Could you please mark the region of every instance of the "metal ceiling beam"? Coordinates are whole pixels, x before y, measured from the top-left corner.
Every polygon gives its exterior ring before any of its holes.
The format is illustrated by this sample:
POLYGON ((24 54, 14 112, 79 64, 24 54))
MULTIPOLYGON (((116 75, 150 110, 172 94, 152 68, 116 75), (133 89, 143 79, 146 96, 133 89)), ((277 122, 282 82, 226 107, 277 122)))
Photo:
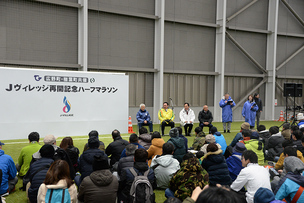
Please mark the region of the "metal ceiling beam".
POLYGON ((259 0, 253 0, 253 1, 249 3, 235 13, 231 15, 231 16, 226 19, 226 21, 227 23, 240 14, 250 7, 258 1, 259 0))
POLYGON ((276 68, 276 72, 277 71, 279 70, 291 60, 303 50, 304 50, 304 45, 301 46, 303 47, 301 47, 297 50, 284 61, 276 68))
POLYGON ((232 110, 234 111, 236 108, 245 102, 246 99, 247 101, 248 96, 252 94, 261 86, 267 81, 267 77, 265 77, 261 82, 248 93, 234 106, 232 110))
POLYGON ((243 54, 245 54, 252 63, 255 64, 255 65, 258 69, 264 73, 267 73, 267 70, 263 69, 265 68, 257 62, 243 47, 229 34, 230 33, 226 31, 226 35, 234 45, 235 45, 240 49, 243 54))
POLYGON ((288 2, 285 1, 287 0, 281 0, 281 1, 286 7, 294 16, 300 23, 303 27, 304 25, 304 21, 302 19, 296 12, 288 3, 288 2))

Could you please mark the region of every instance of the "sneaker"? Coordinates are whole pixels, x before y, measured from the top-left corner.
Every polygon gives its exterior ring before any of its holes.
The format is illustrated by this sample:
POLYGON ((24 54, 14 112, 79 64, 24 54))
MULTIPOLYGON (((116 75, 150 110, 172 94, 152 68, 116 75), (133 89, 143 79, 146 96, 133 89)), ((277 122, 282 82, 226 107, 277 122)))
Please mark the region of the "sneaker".
POLYGON ((226 131, 229 133, 230 133, 230 130, 226 131))
POLYGON ((224 130, 224 133, 226 133, 226 130, 224 130))

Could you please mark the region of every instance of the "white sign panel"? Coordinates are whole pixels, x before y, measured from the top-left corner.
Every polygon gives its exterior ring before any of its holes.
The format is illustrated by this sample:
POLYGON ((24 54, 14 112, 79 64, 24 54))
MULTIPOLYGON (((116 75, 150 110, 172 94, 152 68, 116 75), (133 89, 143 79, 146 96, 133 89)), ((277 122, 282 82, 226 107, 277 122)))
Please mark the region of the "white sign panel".
POLYGON ((52 134, 56 136, 66 136, 87 135, 92 130, 96 130, 101 134, 110 134, 114 129, 118 129, 122 133, 127 133, 128 125, 128 76, 123 74, 94 73, 90 72, 60 71, 29 69, 5 68, 0 67, 0 130, 1 128, 0 140, 17 139, 25 139, 31 131, 36 131, 43 137, 48 134, 52 134))

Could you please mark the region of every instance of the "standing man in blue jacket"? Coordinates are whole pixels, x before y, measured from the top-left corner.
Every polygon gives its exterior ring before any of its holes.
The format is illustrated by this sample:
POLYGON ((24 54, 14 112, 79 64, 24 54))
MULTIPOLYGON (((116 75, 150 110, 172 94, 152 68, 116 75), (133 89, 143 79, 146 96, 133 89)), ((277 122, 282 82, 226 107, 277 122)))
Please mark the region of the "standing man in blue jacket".
POLYGON ((152 132, 153 132, 153 124, 151 120, 151 118, 148 111, 145 108, 145 104, 140 104, 140 108, 138 112, 137 113, 136 117, 138 122, 138 128, 139 130, 142 126, 147 125, 149 126, 149 131, 152 132))
POLYGON ((227 132, 230 133, 231 126, 233 114, 232 116, 232 108, 236 105, 234 101, 232 99, 228 93, 226 93, 224 97, 219 103, 219 105, 222 109, 222 120, 224 133, 226 133, 226 128, 227 130, 227 132))
POLYGON ((2 145, 3 147, 4 143, 0 142, 0 168, 2 171, 2 182, 0 188, 0 196, 7 193, 11 193, 15 188, 16 183, 17 185, 18 179, 16 175, 17 175, 17 171, 15 165, 15 164, 11 156, 5 154, 3 150, 2 149, 2 145))

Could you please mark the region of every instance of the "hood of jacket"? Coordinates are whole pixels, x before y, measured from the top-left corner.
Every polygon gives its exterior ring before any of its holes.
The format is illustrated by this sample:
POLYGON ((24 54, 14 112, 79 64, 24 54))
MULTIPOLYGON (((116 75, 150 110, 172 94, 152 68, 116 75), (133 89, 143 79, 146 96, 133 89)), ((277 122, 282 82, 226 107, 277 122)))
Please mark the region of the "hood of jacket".
POLYGON ((206 136, 204 132, 201 132, 197 134, 197 137, 205 137, 206 136))
POLYGON ((198 172, 203 170, 202 166, 200 165, 199 160, 195 157, 188 159, 183 161, 181 164, 181 168, 180 170, 185 172, 189 171, 190 172, 198 172))
POLYGON ((143 140, 144 142, 151 143, 151 141, 152 135, 148 134, 141 134, 140 136, 139 134, 139 139, 143 140))
POLYGON ((180 148, 184 146, 184 139, 180 137, 172 137, 167 141, 171 141, 176 147, 177 145, 177 148, 180 148))
POLYGON ((90 178, 95 185, 100 186, 106 186, 110 184, 113 180, 113 176, 111 172, 109 171, 111 170, 106 169, 104 170, 99 170, 95 171, 90 174, 90 178))
POLYGON ((223 151, 220 149, 216 150, 218 151, 212 152, 208 152, 204 157, 205 160, 208 156, 208 159, 212 161, 213 162, 218 163, 222 163, 223 161, 223 159, 225 159, 223 155, 222 154, 223 151))
POLYGON ((215 131, 214 136, 221 136, 221 133, 220 132, 216 132, 215 131))
POLYGON ((168 155, 163 155, 156 158, 155 157, 155 162, 160 165, 166 168, 167 167, 173 162, 173 155, 166 154, 168 155))
POLYGON ((101 155, 104 155, 102 154, 103 152, 99 149, 90 149, 86 150, 85 152, 83 152, 82 156, 84 160, 88 163, 92 165, 94 160, 94 155, 98 154, 97 153, 101 155))
POLYGON ((151 143, 153 144, 151 145, 155 145, 154 146, 162 148, 162 147, 165 142, 162 138, 154 138, 151 143))

